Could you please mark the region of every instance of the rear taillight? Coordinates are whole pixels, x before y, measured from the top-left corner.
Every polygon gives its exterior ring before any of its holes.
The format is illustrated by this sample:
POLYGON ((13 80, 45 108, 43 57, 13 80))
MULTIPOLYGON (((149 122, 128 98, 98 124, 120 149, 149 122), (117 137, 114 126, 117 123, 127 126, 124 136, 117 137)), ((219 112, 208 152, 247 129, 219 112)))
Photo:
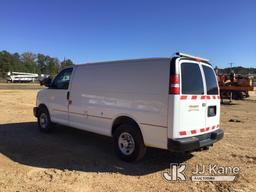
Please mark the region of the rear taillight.
POLYGON ((179 94, 180 92, 180 79, 179 75, 175 74, 176 75, 171 75, 170 78, 169 90, 169 94, 179 94))

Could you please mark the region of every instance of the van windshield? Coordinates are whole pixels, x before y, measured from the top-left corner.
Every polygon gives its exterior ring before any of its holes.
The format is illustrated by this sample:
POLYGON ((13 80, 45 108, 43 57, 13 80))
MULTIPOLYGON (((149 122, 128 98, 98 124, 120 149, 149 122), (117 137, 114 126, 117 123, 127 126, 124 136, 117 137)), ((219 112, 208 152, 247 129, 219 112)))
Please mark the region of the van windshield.
POLYGON ((203 68, 205 76, 207 89, 207 94, 210 95, 218 95, 218 89, 216 77, 214 72, 213 69, 204 65, 203 64, 203 68))

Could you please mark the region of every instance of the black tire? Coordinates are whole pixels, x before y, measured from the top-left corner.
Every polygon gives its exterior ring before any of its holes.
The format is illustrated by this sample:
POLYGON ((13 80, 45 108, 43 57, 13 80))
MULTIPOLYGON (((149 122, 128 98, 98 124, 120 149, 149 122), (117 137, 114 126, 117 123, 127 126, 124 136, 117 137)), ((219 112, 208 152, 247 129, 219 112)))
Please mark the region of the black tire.
POLYGON ((41 132, 48 133, 52 131, 53 127, 53 123, 51 121, 49 113, 46 107, 42 106, 43 107, 39 107, 37 114, 38 118, 37 116, 38 123, 38 127, 41 132), (44 123, 43 121, 44 118, 44 123))
MULTIPOLYGON (((136 125, 124 124, 122 124, 115 130, 114 135, 114 145, 115 151, 118 157, 122 160, 128 162, 137 161, 143 158, 146 152, 146 147, 145 147, 142 135, 139 129, 136 125), (133 142, 127 142, 129 143, 133 146, 131 150, 130 151, 125 148, 122 148, 122 142, 120 145, 119 139, 121 140, 125 140, 125 136, 131 137, 133 140, 133 142), (126 152, 129 151, 129 153, 126 152)), ((129 148, 129 144, 128 145, 129 148)))

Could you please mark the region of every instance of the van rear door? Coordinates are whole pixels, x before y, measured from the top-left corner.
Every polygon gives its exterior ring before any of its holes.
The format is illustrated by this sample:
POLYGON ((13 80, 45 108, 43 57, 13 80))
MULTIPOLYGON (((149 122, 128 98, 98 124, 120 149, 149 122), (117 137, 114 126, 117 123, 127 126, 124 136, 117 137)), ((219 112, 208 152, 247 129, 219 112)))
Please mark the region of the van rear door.
POLYGON ((211 66, 208 65, 201 62, 203 71, 205 77, 206 93, 206 130, 214 130, 218 128, 219 128, 220 116, 220 101, 219 90, 216 76, 214 71, 211 66))
POLYGON ((181 60, 178 64, 177 68, 181 69, 180 70, 180 94, 178 102, 179 104, 179 127, 174 133, 174 137, 176 138, 189 137, 201 134, 205 132, 206 118, 206 100, 207 98, 205 94, 203 70, 199 62, 190 60, 181 60))

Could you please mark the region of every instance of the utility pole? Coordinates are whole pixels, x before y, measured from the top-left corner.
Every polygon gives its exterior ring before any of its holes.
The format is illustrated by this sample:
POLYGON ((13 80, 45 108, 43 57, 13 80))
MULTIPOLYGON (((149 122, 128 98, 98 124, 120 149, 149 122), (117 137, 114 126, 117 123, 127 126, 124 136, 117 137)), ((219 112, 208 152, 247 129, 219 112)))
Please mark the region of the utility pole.
POLYGON ((66 64, 66 60, 64 56, 64 63, 63 61, 64 65, 63 68, 65 68, 66 64))
POLYGON ((228 63, 230 64, 230 73, 232 73, 234 64, 233 62, 228 63))

